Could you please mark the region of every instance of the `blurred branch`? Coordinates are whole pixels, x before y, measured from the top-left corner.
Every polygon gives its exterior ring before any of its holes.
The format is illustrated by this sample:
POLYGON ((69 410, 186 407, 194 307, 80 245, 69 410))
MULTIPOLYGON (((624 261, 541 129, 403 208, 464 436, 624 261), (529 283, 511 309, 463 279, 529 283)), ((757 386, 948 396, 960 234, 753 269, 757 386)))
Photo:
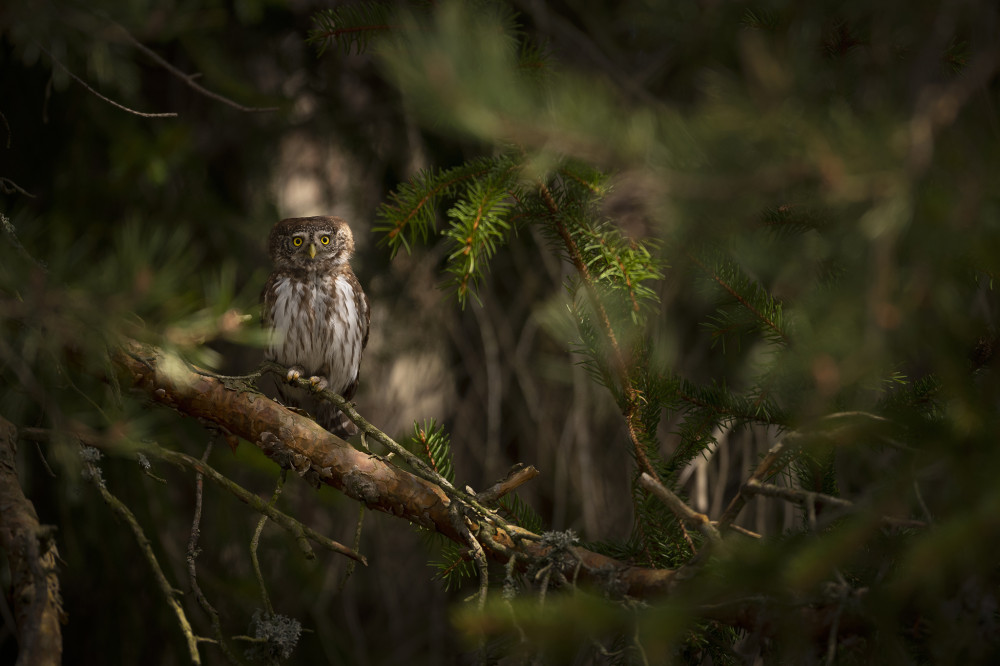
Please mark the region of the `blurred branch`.
POLYGON ((58 552, 51 530, 40 525, 33 505, 23 494, 17 474, 15 463, 17 429, 0 415, 0 548, 6 555, 10 588, 4 591, 6 597, 12 601, 15 626, 9 627, 15 634, 19 648, 18 666, 46 666, 60 663, 62 654, 61 622, 65 620, 61 604, 59 579, 56 573, 58 552))
POLYGON ((986 91, 986 86, 1000 67, 1000 47, 992 46, 977 55, 963 72, 962 76, 956 77, 946 86, 929 84, 921 94, 909 127, 909 151, 908 160, 911 171, 916 174, 925 171, 931 162, 936 134, 954 122, 963 107, 977 90, 986 91))
POLYGON ((14 182, 10 179, 5 177, 0 177, 0 192, 7 194, 20 193, 30 198, 36 198, 36 196, 28 192, 14 182))
MULTIPOLYGON (((821 493, 795 488, 783 487, 751 479, 742 487, 741 492, 748 495, 762 495, 781 499, 807 507, 811 516, 815 513, 815 507, 817 503, 825 504, 845 509, 856 509, 856 505, 851 501, 821 493)), ((911 519, 902 519, 886 516, 881 516, 880 521, 888 527, 926 528, 928 524, 923 521, 911 519)))
POLYGON ((131 45, 145 54, 155 62, 195 91, 205 96, 244 112, 270 112, 277 111, 280 107, 251 107, 240 104, 224 96, 209 90, 194 81, 200 74, 187 74, 174 66, 154 51, 140 42, 127 30, 119 24, 115 23, 115 27, 120 31, 131 45))
MULTIPOLYGON (((152 546, 131 510, 120 500, 108 490, 95 459, 85 458, 85 469, 89 478, 110 508, 129 525, 144 557, 150 566, 158 585, 176 616, 187 643, 192 663, 201 664, 196 638, 182 606, 178 600, 178 591, 170 585, 153 551, 152 546)), ((91 451, 95 449, 85 449, 91 451)))
POLYGON ((10 220, 2 213, 0 213, 0 226, 11 243, 22 257, 23 257, 44 270, 46 269, 45 264, 32 256, 24 247, 21 243, 16 234, 16 230, 10 220))
MULTIPOLYGON (((818 421, 810 431, 791 432, 773 445, 731 501, 717 522, 719 530, 734 529, 733 523, 747 503, 747 498, 758 494, 777 497, 805 505, 808 510, 816 499, 839 506, 853 506, 851 502, 830 496, 811 493, 818 497, 808 498, 809 492, 783 488, 764 483, 787 465, 794 456, 794 452, 809 441, 823 441, 831 444, 846 443, 865 438, 874 439, 885 445, 900 449, 908 448, 893 437, 895 424, 885 417, 862 411, 844 411, 827 415, 818 421), (784 494, 774 494, 779 491, 784 494)), ((883 522, 914 527, 927 527, 922 521, 914 521, 884 518, 883 522)))
POLYGON ((46 49, 41 44, 37 44, 38 48, 48 55, 52 62, 65 72, 68 75, 86 88, 90 92, 97 97, 114 106, 129 113, 142 117, 149 118, 169 118, 178 117, 177 113, 170 112, 160 113, 148 113, 135 110, 125 106, 103 95, 90 86, 85 81, 70 70, 61 62, 57 59, 46 49))

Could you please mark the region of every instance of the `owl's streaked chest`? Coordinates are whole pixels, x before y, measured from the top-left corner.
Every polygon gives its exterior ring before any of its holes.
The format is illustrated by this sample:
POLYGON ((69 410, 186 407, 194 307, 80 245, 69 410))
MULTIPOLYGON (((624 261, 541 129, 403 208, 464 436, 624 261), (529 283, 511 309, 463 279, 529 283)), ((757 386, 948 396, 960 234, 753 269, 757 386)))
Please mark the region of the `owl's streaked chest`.
POLYGON ((285 276, 278 278, 273 286, 269 315, 275 333, 266 356, 288 366, 300 365, 308 372, 327 377, 334 391, 350 383, 356 377, 361 355, 364 323, 352 284, 345 276, 318 275, 313 278, 303 279, 285 276))

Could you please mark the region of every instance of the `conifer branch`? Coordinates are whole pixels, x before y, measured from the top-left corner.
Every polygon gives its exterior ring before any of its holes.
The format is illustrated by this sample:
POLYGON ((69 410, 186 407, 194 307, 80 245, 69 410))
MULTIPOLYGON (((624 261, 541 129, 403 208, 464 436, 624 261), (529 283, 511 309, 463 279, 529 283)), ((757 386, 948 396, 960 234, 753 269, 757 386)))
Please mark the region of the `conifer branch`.
POLYGON ((458 201, 448 213, 454 224, 444 233, 452 242, 454 249, 449 256, 448 271, 456 275, 455 281, 460 304, 464 304, 470 289, 469 282, 482 272, 481 262, 489 260, 495 252, 498 242, 503 240, 509 227, 506 217, 511 206, 507 199, 507 183, 501 183, 497 186, 490 183, 482 185, 478 182, 473 182, 464 198, 458 201))
POLYGON ((712 269, 692 254, 688 252, 687 256, 740 304, 743 308, 754 316, 765 329, 786 346, 790 344, 791 340, 788 334, 783 328, 780 321, 781 305, 776 301, 760 286, 745 280, 738 280, 735 274, 728 276, 717 270, 712 269), (746 293, 749 289, 753 291, 753 296, 746 293))
POLYGON ((660 478, 648 457, 640 435, 641 427, 636 416, 639 405, 640 397, 631 382, 625 360, 609 316, 599 296, 593 279, 577 244, 572 237, 562 219, 561 213, 549 189, 543 182, 539 181, 538 185, 541 196, 551 216, 551 221, 564 244, 571 261, 579 274, 592 306, 597 314, 603 333, 611 348, 612 364, 617 379, 626 399, 626 404, 623 411, 635 455, 641 469, 655 479, 660 478))
POLYGON ((444 429, 438 426, 433 418, 420 425, 414 422, 414 431, 411 439, 424 455, 434 472, 452 483, 454 482, 454 471, 449 438, 444 429))
POLYGON ((358 54, 365 51, 373 37, 401 27, 401 25, 394 23, 391 15, 393 8, 389 3, 367 2, 353 2, 333 8, 323 9, 313 15, 312 20, 314 26, 309 32, 307 42, 317 45, 318 55, 323 55, 329 46, 335 43, 339 45, 344 53, 349 53, 353 47, 358 54))
POLYGON ((462 166, 436 173, 431 169, 419 173, 405 183, 400 185, 389 197, 389 202, 382 202, 377 211, 377 221, 374 230, 385 234, 383 242, 387 243, 393 256, 401 246, 407 246, 406 233, 413 239, 418 235, 426 239, 428 230, 434 227, 435 206, 439 197, 453 191, 456 186, 466 181, 473 180, 489 172, 489 168, 484 160, 478 160, 462 166))

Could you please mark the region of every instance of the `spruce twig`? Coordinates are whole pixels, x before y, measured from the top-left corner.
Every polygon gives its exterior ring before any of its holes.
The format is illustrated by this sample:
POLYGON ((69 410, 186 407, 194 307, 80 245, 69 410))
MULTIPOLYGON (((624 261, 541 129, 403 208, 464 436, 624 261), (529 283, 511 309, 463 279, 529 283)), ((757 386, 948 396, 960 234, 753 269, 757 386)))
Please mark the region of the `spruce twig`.
POLYGON ((640 436, 643 427, 637 420, 640 397, 629 377, 628 368, 609 316, 597 292, 596 286, 579 248, 561 218, 560 210, 545 182, 537 181, 541 196, 551 215, 551 221, 564 244, 572 262, 580 275, 592 306, 597 314, 604 334, 611 348, 612 364, 626 400, 624 415, 637 460, 641 469, 655 479, 660 478, 646 452, 640 436))

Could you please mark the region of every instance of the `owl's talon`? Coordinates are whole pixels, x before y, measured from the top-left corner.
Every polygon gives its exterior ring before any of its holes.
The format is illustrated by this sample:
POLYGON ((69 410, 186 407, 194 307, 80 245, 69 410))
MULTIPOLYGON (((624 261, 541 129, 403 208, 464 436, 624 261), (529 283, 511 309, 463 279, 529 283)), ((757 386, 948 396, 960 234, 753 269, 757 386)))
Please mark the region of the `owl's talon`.
POLYGON ((305 374, 305 370, 300 366, 291 366, 286 375, 286 380, 290 383, 301 378, 305 374))
POLYGON ((328 382, 325 378, 318 376, 313 376, 309 378, 312 390, 316 392, 321 392, 327 388, 328 388, 328 382))

